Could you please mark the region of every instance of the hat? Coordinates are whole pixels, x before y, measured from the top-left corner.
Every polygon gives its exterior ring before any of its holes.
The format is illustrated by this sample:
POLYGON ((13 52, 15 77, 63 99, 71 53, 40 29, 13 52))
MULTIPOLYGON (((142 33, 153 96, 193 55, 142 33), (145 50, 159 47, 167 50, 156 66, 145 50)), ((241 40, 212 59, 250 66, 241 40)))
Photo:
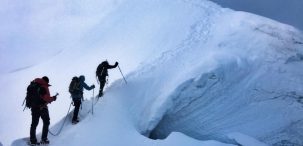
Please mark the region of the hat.
POLYGON ((84 75, 80 75, 79 78, 81 81, 85 81, 85 76, 84 75))
POLYGON ((103 64, 109 64, 107 60, 106 60, 101 63, 103 64))
POLYGON ((43 76, 42 79, 48 83, 49 83, 49 78, 47 76, 43 76))

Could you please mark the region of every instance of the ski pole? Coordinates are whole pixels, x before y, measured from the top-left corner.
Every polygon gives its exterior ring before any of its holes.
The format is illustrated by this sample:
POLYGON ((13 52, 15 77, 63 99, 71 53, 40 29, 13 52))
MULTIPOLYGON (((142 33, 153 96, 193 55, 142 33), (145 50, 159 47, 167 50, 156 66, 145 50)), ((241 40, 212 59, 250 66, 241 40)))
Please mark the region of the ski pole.
POLYGON ((127 82, 119 66, 118 64, 118 66, 119 70, 126 84, 127 84, 127 82))

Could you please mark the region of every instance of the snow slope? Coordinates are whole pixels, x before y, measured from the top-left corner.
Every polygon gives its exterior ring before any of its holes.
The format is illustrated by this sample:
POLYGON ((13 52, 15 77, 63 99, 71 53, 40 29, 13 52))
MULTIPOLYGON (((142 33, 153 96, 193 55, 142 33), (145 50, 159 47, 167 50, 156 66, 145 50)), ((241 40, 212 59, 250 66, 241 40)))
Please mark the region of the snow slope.
MULTIPOLYGON (((0 97, 10 100, 0 103, 1 111, 11 111, 9 112, 0 112, 0 137, 4 139, 3 143, 6 145, 12 140, 22 136, 28 135, 28 128, 30 124, 30 113, 28 110, 22 113, 23 107, 21 107, 25 94, 26 87, 34 78, 46 75, 50 78, 50 82, 53 86, 50 89, 52 93, 60 92, 59 100, 50 105, 51 124, 55 123, 61 119, 65 114, 66 107, 70 102, 69 94, 67 90, 70 81, 73 76, 82 74, 86 76, 86 80, 88 84, 97 84, 95 77, 95 70, 98 64, 102 61, 106 59, 111 63, 119 60, 122 71, 126 74, 130 71, 135 69, 141 63, 159 55, 168 48, 176 45, 176 42, 183 40, 192 22, 195 21, 197 11, 191 11, 190 7, 181 5, 177 3, 172 5, 168 8, 163 1, 147 2, 142 1, 127 3, 123 0, 115 1, 110 0, 101 2, 92 0, 84 4, 70 1, 47 1, 39 3, 33 1, 26 3, 19 3, 15 6, 16 1, 1 1, 1 17, 5 19, 9 18, 22 17, 23 19, 12 20, 14 25, 8 22, 3 22, 7 29, 3 29, 1 34, 2 41, 7 43, 1 45, 1 60, 1 68, 0 85, 3 90, 0 97), (13 38, 18 38, 17 40, 30 39, 34 41, 26 45, 15 42, 13 38), (25 28, 26 32, 23 31, 12 33, 16 36, 12 37, 11 31, 17 27, 25 28), (53 55, 51 48, 57 49, 58 44, 60 53, 53 55), (53 40, 55 36, 61 43, 48 42, 53 40), (178 19, 184 19, 185 21, 178 23, 174 23, 178 19), (36 37, 41 37, 46 40, 35 39, 36 37), (32 61, 38 62, 37 64, 27 63, 32 61), (171 15, 170 11, 175 11, 175 15, 171 15), (8 132, 6 131, 18 131, 18 133, 8 132), (181 7, 185 11, 178 11, 181 7), (42 46, 35 46, 41 42, 42 46), (32 25, 24 25, 24 23, 29 23, 32 25), (15 46, 14 44, 20 45, 25 47, 15 46), (23 9, 29 9, 25 13, 23 9), (54 20, 50 22, 44 19, 54 20), (26 54, 22 53, 25 48, 26 54), (56 6, 50 5, 49 3, 55 4, 56 6), (38 35, 35 37, 30 35, 38 35)), ((121 77, 119 70, 114 70, 110 72, 109 82, 111 82, 121 77)), ((92 92, 85 92, 85 98, 92 96, 92 92)))
MULTIPOLYGON (((63 131, 59 137, 48 136, 54 145, 204 145, 281 145, 286 144, 303 145, 301 131, 303 114, 302 103, 302 70, 302 56, 303 38, 301 32, 288 25, 281 24, 275 21, 247 13, 223 9, 210 1, 188 0, 172 1, 166 0, 144 1, 135 0, 129 1, 107 1, 101 4, 91 0, 89 5, 78 4, 76 8, 84 8, 77 14, 90 11, 91 6, 99 6, 111 4, 111 9, 102 17, 93 17, 92 20, 100 20, 95 23, 87 23, 77 38, 73 38, 68 47, 55 56, 29 68, 10 73, 10 69, 1 74, 0 83, 2 89, 1 98, 10 97, 8 103, 0 103, 1 111, 11 111, 7 113, 1 112, 0 140, 6 145, 11 144, 15 146, 24 145, 24 141, 19 138, 27 136, 30 123, 30 112, 22 113, 20 106, 24 92, 15 89, 25 89, 29 81, 35 77, 47 74, 51 80, 53 94, 56 90, 61 93, 60 99, 49 106, 52 121, 51 125, 59 121, 50 131, 57 131, 63 121, 70 102, 67 87, 72 76, 82 74, 86 75, 88 84, 95 83, 94 72, 97 65, 105 58, 109 58, 110 63, 118 59, 128 82, 126 86, 121 78, 107 88, 104 98, 95 105, 94 116, 88 113, 91 106, 91 100, 86 100, 80 117, 82 121, 77 125, 66 124, 63 131), (148 138, 165 140, 152 140, 148 138)), ((112 70, 110 79, 114 80, 120 78, 119 70, 112 70)), ((85 92, 86 99, 90 99, 92 92, 85 92)), ((64 1, 60 6, 69 6, 69 1, 64 1)), ((70 13, 64 13, 63 18, 67 18, 70 13)), ((66 27, 58 27, 65 31, 66 27)), ((61 10, 76 10, 67 8, 61 10)))
MULTIPOLYGON (((122 107, 121 100, 110 91, 109 91, 105 97, 99 100, 95 107, 94 111, 94 115, 88 113, 91 109, 91 101, 86 101, 83 106, 84 107, 80 112, 80 116, 81 122, 76 125, 71 125, 70 121, 66 124, 64 129, 60 136, 56 137, 49 136, 53 145, 59 146, 72 145, 91 145, 89 146, 98 145, 108 145, 112 146, 127 145, 141 145, 139 146, 161 145, 165 146, 166 145, 199 145, 222 146, 232 146, 218 142, 214 141, 201 141, 195 140, 191 138, 180 133, 172 134, 167 140, 163 141, 155 141, 147 138, 141 135, 135 129, 124 107, 122 107)), ((12 146, 25 146, 23 139, 12 142, 12 146)), ((58 130, 62 123, 62 121, 52 129, 53 131, 58 130)), ((68 116, 69 121, 72 116, 68 116)))

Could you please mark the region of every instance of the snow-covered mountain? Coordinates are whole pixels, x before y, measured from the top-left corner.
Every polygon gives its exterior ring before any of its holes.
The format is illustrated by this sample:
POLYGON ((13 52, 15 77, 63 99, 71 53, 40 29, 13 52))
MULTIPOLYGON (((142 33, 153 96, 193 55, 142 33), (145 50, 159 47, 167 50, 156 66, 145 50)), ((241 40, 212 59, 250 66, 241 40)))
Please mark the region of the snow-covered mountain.
POLYGON ((188 0, 156 0, 152 1, 126 0, 90 1, 86 3, 68 1, 53 1, 21 3, 17 6, 11 5, 18 0, 1 2, 5 7, 0 12, 1 18, 17 18, 4 23, 5 29, 1 29, 2 51, 0 85, 2 89, 1 98, 10 99, 0 103, 0 112, 0 140, 3 144, 16 146, 25 145, 23 137, 27 137, 30 124, 30 112, 21 107, 26 87, 33 78, 48 75, 52 84, 51 93, 60 92, 60 98, 49 106, 52 132, 58 131, 63 123, 70 104, 70 100, 67 88, 71 78, 76 75, 85 75, 87 84, 96 83, 94 73, 98 64, 106 58, 111 63, 118 60, 127 80, 127 85, 122 78, 118 69, 110 70, 110 83, 103 98, 94 105, 94 115, 91 114, 93 92, 85 92, 85 101, 80 115, 81 123, 72 126, 68 120, 64 125, 62 133, 56 137, 49 135, 52 145, 138 145, 142 146, 157 145, 221 145, 303 145, 302 135, 303 103, 302 73, 303 36, 300 31, 291 26, 253 14, 225 9, 210 1, 188 0), (20 47, 25 45, 28 50, 19 54, 20 47), (10 33, 16 26, 21 32, 10 33), (10 64, 11 60, 19 65, 10 64), (53 2, 55 6, 49 4, 53 2))

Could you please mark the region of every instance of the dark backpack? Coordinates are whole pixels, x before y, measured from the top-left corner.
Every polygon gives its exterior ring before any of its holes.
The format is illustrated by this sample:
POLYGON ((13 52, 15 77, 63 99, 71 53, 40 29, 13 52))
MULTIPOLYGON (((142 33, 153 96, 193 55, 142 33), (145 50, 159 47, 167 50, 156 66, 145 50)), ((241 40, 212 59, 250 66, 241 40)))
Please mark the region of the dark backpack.
POLYGON ((104 73, 104 67, 106 66, 106 62, 105 61, 100 64, 99 65, 97 68, 96 72, 96 76, 102 76, 104 73))
POLYGON ((43 95, 47 93, 46 92, 45 88, 40 85, 40 84, 33 81, 29 84, 31 85, 28 85, 27 90, 26 99, 25 97, 26 103, 26 107, 30 108, 35 107, 41 106, 42 105, 46 103, 42 98, 43 95))
POLYGON ((71 82, 69 86, 69 92, 72 94, 77 94, 81 92, 80 89, 80 79, 79 78, 75 76, 76 77, 73 77, 71 82))

